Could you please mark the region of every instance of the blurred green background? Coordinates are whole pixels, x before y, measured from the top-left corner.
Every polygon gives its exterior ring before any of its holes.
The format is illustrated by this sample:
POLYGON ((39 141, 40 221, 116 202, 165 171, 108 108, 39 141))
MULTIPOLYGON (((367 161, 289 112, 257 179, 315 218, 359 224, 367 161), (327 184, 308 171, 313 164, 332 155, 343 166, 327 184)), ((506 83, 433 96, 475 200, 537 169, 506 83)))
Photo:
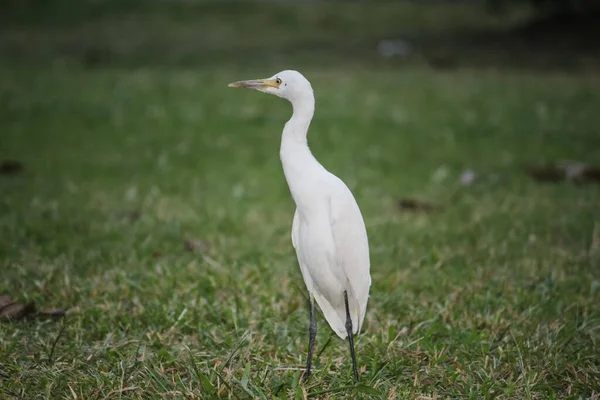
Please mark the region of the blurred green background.
POLYGON ((2 4, 0 52, 5 63, 28 63, 58 65, 81 65, 88 68, 107 66, 179 66, 202 67, 214 66, 275 67, 281 65, 348 67, 358 65, 369 67, 398 67, 410 62, 444 68, 468 65, 489 67, 508 66, 559 69, 592 68, 597 62, 598 13, 593 1, 583 0, 558 1, 554 0, 422 1, 358 1, 342 2, 320 1, 228 1, 222 2, 200 1, 117 0, 83 1, 7 0, 2 4))
POLYGON ((62 309, 67 317, 57 320, 34 314, 1 318, 0 327, 0 398, 422 398, 593 398, 600 390, 600 270, 600 189, 596 183, 570 182, 559 171, 554 182, 539 182, 526 172, 529 165, 563 165, 576 174, 600 161, 599 17, 593 2, 445 1, 260 2, 248 1, 3 1, 0 14, 0 293, 18 304, 34 304, 37 310, 62 309), (308 140, 315 157, 350 186, 363 212, 369 234, 373 284, 364 331, 356 343, 362 384, 353 386, 347 344, 335 338, 320 315, 315 372, 309 382, 300 382, 307 344, 308 314, 307 297, 289 237, 294 206, 284 179, 278 154, 281 131, 292 110, 281 98, 226 88, 230 81, 270 76, 283 69, 299 69, 312 83, 318 104, 308 140), (407 201, 432 211, 406 209, 407 201))

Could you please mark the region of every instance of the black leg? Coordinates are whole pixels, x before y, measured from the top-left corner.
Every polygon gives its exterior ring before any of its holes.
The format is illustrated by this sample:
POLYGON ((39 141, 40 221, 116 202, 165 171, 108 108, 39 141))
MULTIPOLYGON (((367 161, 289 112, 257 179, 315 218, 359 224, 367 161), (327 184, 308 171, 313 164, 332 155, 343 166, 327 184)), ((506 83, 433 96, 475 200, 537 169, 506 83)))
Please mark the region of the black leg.
POLYGON ((305 375, 304 374, 304 379, 308 379, 311 373, 311 367, 314 347, 317 327, 314 309, 314 299, 312 295, 310 295, 310 315, 309 338, 309 344, 305 375))
POLYGON ((359 381, 358 372, 355 353, 354 344, 352 324, 349 308, 347 293, 347 291, 344 291, 344 297, 346 312, 346 323, 345 325, 347 332, 349 342, 352 361, 354 377, 354 379, 357 383, 359 381))

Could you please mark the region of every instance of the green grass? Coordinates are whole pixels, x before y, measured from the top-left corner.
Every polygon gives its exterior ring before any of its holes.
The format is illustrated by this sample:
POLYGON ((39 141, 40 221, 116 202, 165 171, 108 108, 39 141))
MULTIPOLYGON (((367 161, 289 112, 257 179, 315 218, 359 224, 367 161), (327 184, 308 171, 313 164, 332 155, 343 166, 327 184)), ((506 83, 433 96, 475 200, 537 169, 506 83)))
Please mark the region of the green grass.
POLYGON ((600 83, 597 76, 463 70, 442 73, 422 67, 399 69, 310 66, 310 56, 298 62, 316 90, 317 113, 308 138, 315 157, 351 187, 362 209, 370 236, 373 286, 364 330, 356 345, 363 386, 353 386, 347 344, 334 337, 320 316, 315 371, 309 383, 298 382, 306 357, 308 320, 307 298, 291 244, 290 229, 294 209, 277 156, 281 130, 292 109, 282 99, 226 87, 233 80, 268 76, 290 65, 270 59, 247 68, 216 63, 198 68, 83 68, 73 64, 0 66, 0 159, 18 159, 25 166, 22 174, 0 177, 0 293, 44 307, 65 307, 68 316, 61 322, 40 320, 0 323, 0 398, 286 398, 587 398, 600 393, 600 187, 535 183, 522 172, 522 165, 566 159, 591 162, 600 160, 600 83), (395 202, 402 197, 417 197, 444 206, 441 211, 430 213, 400 212, 395 202), (457 180, 464 169, 473 169, 481 179, 475 186, 461 187, 457 180), (209 246, 205 253, 185 250, 185 239, 199 238, 209 246))
MULTIPOLYGON (((181 0, 160 1, 129 0, 78 1, 68 0, 7 0, 6 10, 0 13, 0 53, 3 63, 68 64, 82 64, 91 68, 107 65, 138 66, 142 65, 231 66, 262 67, 266 61, 280 63, 284 59, 289 63, 315 66, 339 63, 372 66, 395 65, 441 59, 452 64, 498 62, 508 53, 515 62, 522 57, 523 50, 503 43, 476 44, 474 49, 456 48, 465 45, 465 40, 457 40, 457 36, 467 32, 473 38, 481 38, 483 29, 502 29, 522 19, 527 12, 518 10, 502 16, 484 13, 483 7, 470 4, 416 4, 412 2, 338 2, 322 1, 300 2, 277 2, 181 0), (378 55, 377 46, 382 39, 403 39, 409 43, 411 52, 405 56, 387 59, 378 55)), ((575 47, 576 41, 564 52, 552 58, 555 63, 584 65, 589 62, 573 56, 569 50, 575 47)), ((599 59, 593 53, 587 55, 593 60, 599 59)), ((538 53, 527 48, 526 54, 538 53)), ((556 47, 558 42, 553 38, 552 45, 556 47)))

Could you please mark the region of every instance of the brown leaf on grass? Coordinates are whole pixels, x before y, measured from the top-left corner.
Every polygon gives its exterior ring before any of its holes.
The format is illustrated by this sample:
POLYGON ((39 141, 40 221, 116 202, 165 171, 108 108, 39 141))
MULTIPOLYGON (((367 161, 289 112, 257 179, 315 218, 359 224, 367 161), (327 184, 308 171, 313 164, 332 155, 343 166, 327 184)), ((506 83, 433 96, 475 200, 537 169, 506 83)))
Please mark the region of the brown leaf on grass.
POLYGON ((23 304, 12 302, 3 307, 0 311, 0 321, 8 321, 22 319, 36 312, 35 306, 33 303, 23 304))
POLYGON ((535 180, 541 182, 559 182, 564 181, 580 183, 600 182, 600 166, 592 165, 581 163, 570 162, 553 165, 530 166, 526 168, 527 173, 535 180))
POLYGON ((199 239, 191 238, 189 238, 184 241, 184 246, 186 250, 191 251, 197 251, 202 253, 206 253, 209 251, 209 247, 206 243, 199 239))
POLYGON ((1 310, 6 306, 12 303, 12 302, 8 296, 3 296, 5 295, 1 296, 0 297, 0 310, 1 310))
POLYGON ((38 315, 45 317, 48 317, 56 319, 64 317, 66 314, 65 310, 64 310, 60 308, 46 308, 46 309, 39 310, 38 315))
POLYGON ((189 238, 184 241, 184 248, 191 252, 195 252, 199 253, 204 261, 212 267, 217 269, 221 269, 224 267, 218 262, 209 256, 210 246, 200 239, 189 238))
POLYGON ((164 255, 165 254, 159 251, 155 250, 151 252, 152 258, 158 259, 156 258, 162 258, 164 255))
POLYGON ((582 174, 583 179, 587 181, 591 181, 600 182, 600 166, 586 166, 582 174))
POLYGON ((527 172, 534 180, 542 182, 556 182, 560 181, 564 179, 564 175, 562 171, 558 168, 554 166, 532 166, 527 168, 527 172))
POLYGON ((5 175, 14 175, 23 171, 23 165, 21 162, 14 160, 3 160, 0 164, 0 174, 5 175))
POLYGON ((21 304, 13 301, 7 296, 0 296, 0 322, 5 322, 23 319, 30 317, 42 317, 61 318, 65 316, 65 311, 59 308, 53 309, 44 309, 37 311, 34 303, 21 304))
POLYGON ((438 210, 441 208, 438 206, 423 202, 423 201, 411 198, 406 198, 398 200, 398 206, 401 210, 429 212, 438 210))

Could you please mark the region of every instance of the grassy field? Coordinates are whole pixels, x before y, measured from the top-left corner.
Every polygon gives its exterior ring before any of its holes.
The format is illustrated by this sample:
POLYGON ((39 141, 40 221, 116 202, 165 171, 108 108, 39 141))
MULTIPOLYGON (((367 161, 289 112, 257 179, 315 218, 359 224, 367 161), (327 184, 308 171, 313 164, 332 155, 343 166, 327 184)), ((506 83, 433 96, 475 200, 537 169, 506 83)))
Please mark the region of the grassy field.
MULTIPOLYGON (((572 74, 462 69, 441 72, 416 63, 402 68, 395 62, 348 64, 348 56, 366 60, 373 54, 342 50, 323 59, 321 50, 287 57, 285 47, 313 43, 282 22, 250 36, 239 52, 222 44, 187 63, 185 57, 168 67, 145 62, 143 44, 98 65, 85 62, 92 41, 81 29, 108 37, 111 27, 130 20, 142 37, 159 37, 157 26, 184 26, 207 9, 191 12, 146 10, 149 19, 116 18, 132 10, 109 13, 76 13, 79 23, 32 16, 4 26, 0 52, 7 56, 0 67, 0 159, 22 162, 23 172, 0 177, 0 294, 43 307, 62 307, 68 312, 64 320, 33 319, 0 323, 0 398, 104 399, 149 398, 498 398, 598 398, 600 388, 600 186, 537 183, 523 173, 524 165, 562 160, 600 161, 600 79, 593 73, 572 74), (317 111, 308 139, 315 156, 351 187, 362 209, 370 236, 373 286, 365 326, 356 344, 362 382, 353 386, 347 344, 334 337, 319 314, 315 373, 307 384, 299 382, 306 356, 308 320, 307 298, 291 244, 290 231, 294 207, 283 176, 278 154, 281 129, 292 111, 282 99, 226 87, 230 81, 269 76, 284 68, 300 68, 316 89, 317 111), (399 211, 398 199, 415 197, 442 207, 431 213, 399 211), (470 168, 479 178, 470 186, 459 185, 460 174, 470 168), (57 37, 72 44, 67 56, 56 49, 57 37), (282 50, 261 59, 278 39, 282 50)), ((329 19, 318 26, 342 37, 350 12, 333 13, 333 5, 321 5, 329 19)), ((243 35, 243 24, 225 29, 223 24, 199 28, 230 44, 243 35)), ((394 18, 384 19, 384 7, 363 8, 364 15, 382 24, 372 39, 393 31, 394 18)), ((278 4, 269 19, 291 14, 311 19, 306 8, 278 4)), ((409 9, 423 21, 418 26, 433 29, 441 11, 409 9)), ((181 55, 177 35, 170 31, 163 47, 181 55)), ((458 6, 452 23, 479 20, 458 6)), ((245 15, 217 5, 210 16, 245 15)), ((389 15, 403 15, 409 5, 393 5, 389 15)), ((161 64, 160 51, 150 56, 161 64)))

